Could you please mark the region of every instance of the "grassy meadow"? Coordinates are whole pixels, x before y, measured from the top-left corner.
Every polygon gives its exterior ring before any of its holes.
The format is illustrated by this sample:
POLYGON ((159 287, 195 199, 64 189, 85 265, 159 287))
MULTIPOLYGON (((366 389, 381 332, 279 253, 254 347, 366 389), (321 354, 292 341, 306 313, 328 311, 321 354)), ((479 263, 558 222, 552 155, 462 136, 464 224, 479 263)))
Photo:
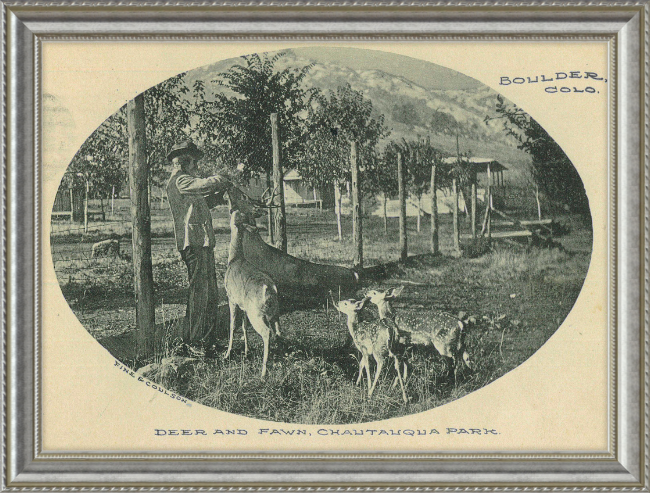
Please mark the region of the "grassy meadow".
MULTIPOLYGON (((134 369, 141 368, 147 378, 198 403, 241 415, 275 421, 308 424, 337 424, 366 422, 419 412, 450 402, 482 387, 526 361, 557 330, 578 297, 589 265, 592 239, 590 226, 574 216, 558 218, 568 233, 557 239, 559 247, 542 249, 518 247, 494 242, 492 250, 475 258, 452 256, 451 219, 442 215, 441 234, 442 256, 428 255, 429 221, 423 220, 421 233, 415 232, 415 218, 409 218, 409 260, 403 264, 396 263, 399 253, 397 218, 391 218, 387 235, 381 217, 369 216, 364 223, 364 252, 366 266, 385 266, 380 269, 370 269, 356 297, 369 287, 384 288, 405 285, 404 291, 392 306, 399 311, 445 310, 455 314, 462 311, 476 318, 475 324, 469 326, 466 341, 473 367, 455 381, 446 377, 443 359, 433 350, 409 347, 404 356, 410 366, 406 389, 409 403, 403 404, 399 387, 391 388, 395 370, 387 367, 371 400, 367 398, 367 382, 355 386, 359 355, 349 336, 344 317, 332 309, 325 296, 297 304, 284 299, 281 318, 282 336, 272 338, 266 380, 260 381, 262 350, 260 336, 248 328, 249 354, 245 358, 240 329, 236 332, 233 351, 228 361, 221 358, 227 344, 227 305, 222 310, 224 325, 216 358, 185 354, 177 336, 185 307, 187 273, 173 243, 170 218, 163 209, 152 214, 153 252, 157 328, 162 342, 153 360, 140 360, 133 351, 134 314, 128 221, 119 216, 87 234, 75 233, 61 225, 53 228, 52 251, 61 288, 74 313, 89 332, 120 361, 134 369), (91 243, 110 236, 121 238, 123 255, 119 258, 90 259, 91 243)), ((288 220, 289 254, 312 261, 349 265, 352 258, 351 225, 348 217, 344 217, 344 242, 337 241, 335 216, 331 211, 289 210, 288 220)), ((216 260, 222 303, 227 302, 222 283, 229 237, 225 207, 214 211, 214 223, 217 234, 216 260)), ((362 315, 367 319, 376 318, 376 309, 368 303, 362 315)))

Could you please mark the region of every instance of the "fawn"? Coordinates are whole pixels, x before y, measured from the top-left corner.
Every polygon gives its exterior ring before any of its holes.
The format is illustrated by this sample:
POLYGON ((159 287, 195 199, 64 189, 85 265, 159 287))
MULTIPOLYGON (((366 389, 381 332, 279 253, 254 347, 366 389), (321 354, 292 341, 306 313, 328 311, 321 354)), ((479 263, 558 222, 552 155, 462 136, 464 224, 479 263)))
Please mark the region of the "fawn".
POLYGON ((359 322, 358 315, 367 300, 366 298, 359 301, 351 300, 343 300, 338 303, 334 302, 334 307, 340 312, 347 315, 347 326, 355 345, 362 355, 359 365, 359 372, 356 384, 358 385, 362 377, 362 373, 365 368, 368 382, 368 398, 372 397, 385 361, 389 357, 393 359, 399 382, 401 386, 403 401, 408 402, 402 377, 400 371, 400 364, 397 355, 393 353, 394 338, 395 332, 390 322, 383 320, 368 322, 359 322), (374 380, 371 385, 369 361, 370 354, 375 359, 377 366, 374 380))
POLYGON ((466 323, 472 319, 466 319, 462 311, 458 317, 439 311, 428 311, 418 314, 394 314, 390 302, 400 295, 404 286, 397 288, 392 288, 385 291, 371 290, 366 293, 367 298, 378 307, 380 319, 388 319, 393 321, 398 332, 397 337, 399 341, 409 344, 425 346, 433 346, 445 359, 450 376, 453 368, 455 381, 459 368, 464 367, 471 369, 469 356, 465 347, 466 323))
POLYGON ((246 319, 247 317, 256 332, 262 337, 264 348, 261 378, 265 378, 271 331, 273 325, 278 336, 280 334, 279 321, 279 303, 277 287, 270 277, 255 267, 243 257, 242 234, 241 228, 245 228, 246 214, 236 210, 231 213, 231 238, 227 268, 224 279, 224 283, 230 306, 230 331, 228 349, 223 358, 228 358, 232 349, 233 335, 238 316, 243 311, 242 327, 244 332, 245 354, 249 351, 246 336, 246 319))

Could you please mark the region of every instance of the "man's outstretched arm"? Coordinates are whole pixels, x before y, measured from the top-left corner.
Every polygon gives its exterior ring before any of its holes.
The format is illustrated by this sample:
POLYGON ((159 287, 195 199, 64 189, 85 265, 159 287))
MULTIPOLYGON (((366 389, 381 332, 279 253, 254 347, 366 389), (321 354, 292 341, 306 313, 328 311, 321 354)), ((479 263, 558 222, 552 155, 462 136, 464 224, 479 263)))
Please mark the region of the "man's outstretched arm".
POLYGON ((183 174, 177 178, 176 183, 177 187, 181 194, 204 195, 213 192, 219 192, 228 190, 231 185, 230 181, 225 178, 218 175, 214 175, 207 178, 198 178, 183 174))

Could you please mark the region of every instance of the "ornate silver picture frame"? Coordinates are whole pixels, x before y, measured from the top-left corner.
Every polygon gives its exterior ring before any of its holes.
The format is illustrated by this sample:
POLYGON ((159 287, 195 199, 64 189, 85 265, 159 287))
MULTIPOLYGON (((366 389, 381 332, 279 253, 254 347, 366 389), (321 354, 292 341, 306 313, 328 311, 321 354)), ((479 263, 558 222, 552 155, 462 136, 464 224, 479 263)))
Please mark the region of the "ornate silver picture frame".
MULTIPOLYGON (((650 20, 647 2, 408 3, 354 2, 300 2, 231 4, 227 2, 2 2, 3 51, 3 490, 62 489, 62 490, 153 489, 153 490, 250 489, 252 490, 427 489, 649 491, 648 205, 648 47, 650 20), (589 233, 602 240, 600 251, 589 243, 579 297, 585 306, 569 316, 576 297, 568 299, 569 308, 559 294, 544 304, 546 313, 557 310, 547 336, 501 373, 487 376, 481 384, 460 393, 455 373, 443 384, 440 367, 426 368, 436 388, 445 388, 445 399, 418 407, 418 365, 429 364, 429 353, 409 349, 398 355, 398 344, 416 345, 415 330, 399 329, 399 321, 349 323, 351 343, 337 350, 341 355, 305 355, 290 344, 271 338, 271 348, 265 347, 264 366, 254 366, 256 390, 262 391, 259 410, 226 407, 192 395, 169 393, 174 387, 147 374, 144 363, 137 365, 120 358, 91 328, 77 304, 90 288, 80 288, 68 270, 59 270, 55 263, 72 248, 72 240, 91 244, 99 238, 72 235, 57 250, 51 240, 52 204, 66 167, 55 170, 48 156, 57 150, 49 145, 46 96, 53 83, 69 97, 55 111, 67 111, 79 101, 74 99, 75 91, 85 94, 85 108, 94 108, 82 86, 101 83, 102 73, 110 74, 114 66, 141 82, 108 85, 117 95, 83 126, 77 119, 78 130, 83 137, 61 154, 67 156, 66 166, 82 142, 90 142, 96 126, 118 114, 123 103, 127 115, 137 94, 175 75, 238 56, 295 49, 316 45, 382 51, 408 45, 407 55, 421 61, 410 66, 407 78, 396 75, 408 62, 377 55, 373 62, 393 85, 403 83, 411 89, 424 80, 428 67, 444 58, 428 58, 421 52, 448 47, 457 59, 467 53, 466 70, 460 70, 449 55, 449 71, 475 77, 491 96, 498 92, 503 117, 519 95, 524 102, 550 94, 558 97, 541 112, 530 114, 567 151, 583 181, 593 211, 599 209, 589 233), (284 371, 286 378, 303 367, 316 388, 329 382, 343 382, 349 392, 357 392, 361 410, 382 398, 393 414, 375 404, 377 414, 345 419, 339 412, 329 421, 291 419, 285 413, 274 419, 263 402, 274 396, 257 383, 258 372, 266 370, 266 356, 269 352, 266 386, 284 371), (374 323, 388 338, 385 358, 394 358, 372 397, 375 387, 370 380, 373 364, 366 363, 367 389, 361 376, 365 359, 371 360, 359 338, 361 323, 374 323), (506 382, 517 382, 531 393, 515 402, 509 395, 498 401, 506 382), (538 374, 551 369, 545 385, 530 388, 542 380, 527 380, 521 369, 538 374), (231 54, 202 58, 197 53, 213 45, 231 54), (580 122, 594 120, 606 128, 602 135, 585 130, 580 122), (516 72, 533 68, 531 46, 539 46, 540 72, 516 72), (588 159, 590 143, 601 145, 606 160, 588 159), (203 60, 174 73, 175 67, 182 67, 183 49, 188 56, 203 60), (484 60, 485 73, 474 70, 483 49, 494 58, 484 60), (581 313, 597 312, 604 322, 593 326, 581 313), (142 49, 140 67, 136 56, 121 64, 127 51, 142 49), (548 74, 563 74, 533 93, 533 85, 545 81, 548 74), (453 406, 458 422, 435 412, 453 406), (481 441, 474 435, 499 435, 499 442, 481 441), (590 66, 593 60, 603 62, 607 76, 590 66), (410 384, 400 358, 410 361, 410 384), (585 143, 574 160, 569 148, 585 143), (601 182, 592 186, 588 174, 601 175, 601 182), (80 361, 65 360, 65 355, 78 352, 80 361), (583 55, 585 66, 568 66, 583 55), (305 439, 291 436, 296 430, 304 430, 305 439), (415 436, 441 436, 441 442, 415 436), (589 50, 599 46, 600 60, 589 50), (574 361, 565 353, 580 352, 574 361), (360 387, 352 387, 358 371, 360 387), (579 101, 574 109, 565 109, 569 103, 579 101), (110 414, 121 407, 125 415, 110 414), (389 385, 396 369, 395 387, 389 385), (534 405, 548 406, 536 413, 534 405), (522 436, 523 420, 529 428, 522 436), (561 325, 566 339, 559 339, 561 325), (557 399, 557 413, 550 411, 557 399), (148 80, 146 73, 159 70, 148 80)), ((467 327, 469 343, 453 354, 454 364, 480 374, 481 360, 507 361, 508 345, 531 337, 539 327, 526 323, 526 307, 509 308, 527 296, 532 299, 544 295, 503 287, 503 299, 493 309, 480 309, 482 298, 452 322, 450 332, 467 327), (483 340, 494 339, 491 353, 480 351, 483 340)), ((430 303, 447 311, 465 308, 462 297, 430 301, 429 295, 417 299, 428 287, 445 285, 444 264, 406 263, 406 211, 404 217, 401 263, 394 263, 403 270, 392 278, 388 267, 375 266, 373 271, 398 282, 372 279, 350 291, 351 302, 371 305, 372 288, 399 296, 404 285, 410 297, 396 300, 399 310, 430 303), (428 270, 426 278, 410 278, 408 269, 428 270)), ((496 187, 504 185, 498 174, 508 169, 493 159, 481 161, 474 150, 462 149, 463 132, 438 131, 440 142, 448 142, 447 160, 474 164, 474 189, 461 192, 476 196, 476 175, 487 172, 484 231, 490 240, 500 235, 489 226, 507 223, 509 242, 521 228, 522 235, 533 238, 524 247, 509 245, 514 251, 528 253, 538 239, 548 240, 547 234, 499 211, 496 187)), ((421 141, 420 128, 434 129, 430 114, 454 114, 457 122, 465 121, 441 102, 425 111, 408 105, 406 96, 390 101, 392 113, 387 124, 397 140, 395 163, 398 174, 407 155, 417 162, 425 151, 410 147, 408 134, 421 141), (419 125, 408 120, 426 115, 419 125)), ((369 278, 372 267, 362 270, 363 246, 356 236, 358 212, 353 212, 358 169, 343 180, 350 189, 350 216, 355 218, 355 246, 360 254, 344 270, 327 270, 320 283, 349 275, 350 283, 369 278)), ((348 335, 343 314, 353 303, 346 304, 338 288, 322 292, 317 319, 327 324, 327 330, 340 330, 341 345, 348 335)), ((227 206, 222 198, 223 224, 215 222, 216 235, 232 238, 240 225, 231 216, 234 201, 232 188, 227 206)), ((176 373, 181 364, 207 357, 211 348, 182 346, 170 361, 176 373)), ((454 254, 442 254, 457 263, 452 271, 481 262, 468 248, 456 244, 454 254)), ((499 276, 508 275, 504 264, 492 265, 489 281, 480 277, 476 289, 498 292, 499 276)), ((311 52, 312 62, 323 67, 344 66, 327 50, 311 52)), ((570 250, 551 241, 551 264, 558 256, 572 266, 577 262, 570 250)), ((191 269, 182 247, 172 251, 185 283, 191 269)), ((322 207, 327 198, 309 181, 307 203, 322 207)), ((553 282, 560 287, 569 275, 540 269, 534 283, 558 275, 553 282)), ((243 376, 246 361, 237 339, 231 359, 243 376)), ((132 265, 137 257, 136 229, 128 256, 115 258, 132 265)), ((291 340, 294 319, 279 317, 282 332, 291 340)), ((234 253, 223 246, 223 272, 233 264, 234 253)), ((74 224, 74 185, 70 185, 69 223, 74 224)), ((428 88, 412 100, 426 103, 426 97, 441 88, 428 88)), ((177 142, 168 155, 171 165, 178 150, 192 147, 177 142)), ((343 125, 329 125, 327 138, 344 132, 343 125)), ((136 201, 135 187, 121 197, 125 204, 136 201)), ((498 118, 497 113, 485 118, 476 135, 498 118)), ((252 343, 254 365, 261 359, 262 349, 252 343)), ((456 96, 448 92, 440 99, 451 107, 456 96)), ((274 281, 281 294, 284 284, 272 275, 264 294, 274 281)), ((91 190, 86 177, 85 222, 88 225, 88 190, 91 190)), ((229 370, 218 356, 219 379, 229 370)), ((458 224, 458 192, 453 178, 453 190, 457 191, 454 222, 458 224)), ((456 75, 446 75, 454 83, 443 90, 455 91, 456 75)), ((168 186, 159 201, 172 201, 168 186)), ((206 141, 196 155, 210 154, 206 141)), ((489 137, 471 137, 488 147, 489 137)), ((134 140, 123 151, 134 156, 134 140)), ((539 223, 546 232, 538 197, 539 223)), ((325 407, 334 394, 325 394, 321 406, 325 407)), ((298 250, 315 263, 308 248, 298 250)), ((521 272, 515 269, 508 281, 513 283, 521 272)), ((357 162, 356 142, 349 162, 357 162)), ((251 192, 244 198, 260 206, 251 192)), ((222 75, 233 65, 219 65, 222 75)), ((360 161, 372 159, 359 150, 360 161)), ((233 292, 226 286, 233 311, 233 292)), ((445 356, 445 350, 438 347, 436 357, 445 356)), ((577 227, 560 222, 569 232, 577 227)), ((454 167, 449 167, 449 191, 454 167)), ((319 266, 309 275, 319 278, 319 266)), ((120 198, 113 187, 110 198, 120 198)), ((416 213, 420 232, 420 205, 416 213)), ((92 163, 91 152, 82 158, 92 163)), ((434 206, 424 217, 434 216, 434 206)), ((138 178, 135 174, 129 178, 132 185, 138 178)), ((164 363, 158 358, 149 365, 164 363)))

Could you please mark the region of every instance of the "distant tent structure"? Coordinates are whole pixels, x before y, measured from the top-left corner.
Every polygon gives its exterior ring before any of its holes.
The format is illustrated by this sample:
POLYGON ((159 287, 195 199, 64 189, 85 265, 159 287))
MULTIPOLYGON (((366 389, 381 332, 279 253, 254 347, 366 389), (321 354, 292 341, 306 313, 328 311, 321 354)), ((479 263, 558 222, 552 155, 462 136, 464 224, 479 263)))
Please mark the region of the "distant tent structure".
MULTIPOLYGON (((490 178, 491 180, 490 186, 500 187, 504 187, 504 177, 503 172, 509 169, 495 159, 480 157, 463 157, 462 160, 469 164, 474 175, 483 174, 487 174, 486 179, 490 178)), ((458 158, 454 156, 443 159, 443 162, 447 164, 453 164, 457 162, 458 158)))
MULTIPOLYGON (((333 193, 308 185, 297 170, 290 170, 285 172, 283 177, 284 183, 284 194, 286 207, 315 207, 320 209, 333 207, 334 201, 333 193)), ((253 195, 260 195, 266 188, 266 181, 260 177, 251 179, 246 188, 253 195)))
POLYGON ((297 170, 291 170, 284 174, 284 180, 285 202, 287 206, 294 206, 298 207, 312 205, 322 210, 323 201, 319 193, 315 187, 311 187, 306 184, 297 170))

